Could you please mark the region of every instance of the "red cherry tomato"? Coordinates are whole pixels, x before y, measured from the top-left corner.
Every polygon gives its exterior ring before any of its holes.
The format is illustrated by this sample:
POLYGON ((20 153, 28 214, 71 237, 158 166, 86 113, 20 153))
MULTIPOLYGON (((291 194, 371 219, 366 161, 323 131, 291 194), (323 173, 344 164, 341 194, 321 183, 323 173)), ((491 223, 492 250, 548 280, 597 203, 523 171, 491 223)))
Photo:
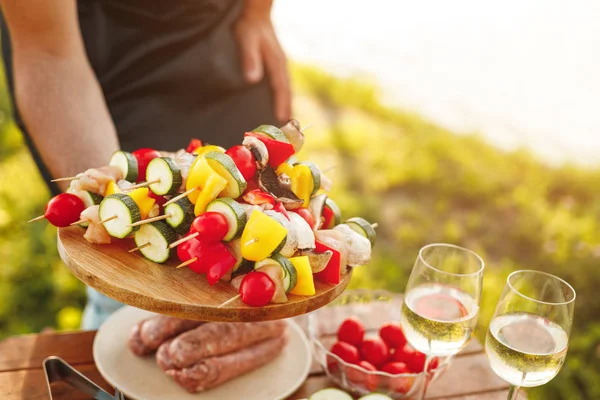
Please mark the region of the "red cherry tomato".
POLYGON ((230 156, 246 181, 251 180, 254 176, 256 172, 256 161, 252 153, 246 146, 241 145, 237 145, 228 149, 225 153, 230 156))
MULTIPOLYGON (((414 381, 414 377, 410 377, 400 377, 390 378, 389 383, 389 388, 396 392, 401 393, 407 393, 411 388, 414 381)), ((410 369, 403 363, 399 362, 391 362, 384 365, 381 369, 381 371, 394 375, 399 374, 407 374, 411 373, 410 369)))
POLYGON ((401 360, 409 367, 412 372, 419 373, 423 371, 426 358, 425 354, 418 351, 413 348, 407 343, 402 349, 396 349, 395 358, 397 360, 401 360))
POLYGON ((379 331, 380 336, 389 348, 402 348, 406 344, 406 340, 404 336, 403 332, 399 324, 389 322, 382 325, 379 331))
POLYGON ((239 293, 240 293, 242 302, 247 305, 254 307, 261 307, 269 304, 275 292, 275 284, 265 272, 251 271, 243 279, 240 285, 239 293))
POLYGON ((44 216, 51 224, 57 227, 66 227, 80 219, 80 214, 86 209, 84 202, 76 195, 68 193, 62 193, 52 198, 46 205, 44 216))
POLYGON ((358 351, 356 347, 348 343, 344 342, 338 341, 331 347, 330 351, 348 363, 354 364, 358 364, 360 360, 358 351))
POLYGON ((389 350, 386 344, 378 337, 374 337, 372 338, 368 338, 363 340, 360 346, 360 351, 362 358, 377 367, 379 367, 386 363, 389 359, 389 350))
POLYGON ((212 243, 219 242, 224 238, 228 231, 228 226, 227 219, 221 213, 215 212, 205 212, 194 219, 190 229, 190 233, 198 233, 196 239, 203 242, 212 243))
POLYGON ((195 150, 200 147, 202 147, 203 144, 201 140, 196 138, 192 138, 189 143, 186 149, 186 152, 191 153, 195 150))
POLYGON ((301 216, 308 224, 311 228, 314 228, 315 224, 315 220, 310 212, 307 208, 300 208, 295 210, 294 210, 297 214, 301 216))
POLYGON ((153 149, 149 148, 142 148, 133 152, 132 155, 137 159, 138 163, 138 177, 137 182, 145 181, 146 177, 146 170, 149 162, 153 159, 161 156, 159 152, 153 149))
MULTIPOLYGON (((367 372, 364 372, 356 368, 351 367, 346 369, 346 375, 349 381, 356 385, 365 387, 368 391, 374 391, 377 389, 379 382, 379 376, 375 374, 371 374, 367 372)), ((368 362, 363 360, 356 364, 368 371, 378 371, 372 364, 368 362)))
POLYGON ((364 335, 365 331, 364 327, 362 323, 358 318, 354 317, 349 317, 343 321, 338 330, 337 334, 338 340, 351 344, 355 346, 359 346, 363 340, 364 335))
POLYGON ((194 258, 197 258, 197 260, 187 266, 192 270, 197 273, 202 274, 207 272, 209 267, 204 256, 205 252, 205 243, 195 240, 189 240, 177 246, 177 255, 181 262, 185 262, 194 258))

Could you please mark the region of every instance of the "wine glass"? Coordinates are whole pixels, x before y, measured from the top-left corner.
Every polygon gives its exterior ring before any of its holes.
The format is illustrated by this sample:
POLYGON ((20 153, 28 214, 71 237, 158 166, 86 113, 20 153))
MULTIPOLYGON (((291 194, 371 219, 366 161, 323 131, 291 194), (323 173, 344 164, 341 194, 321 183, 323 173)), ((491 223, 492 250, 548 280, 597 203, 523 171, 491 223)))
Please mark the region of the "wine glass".
MULTIPOLYGON (((424 369, 426 378, 430 361, 434 357, 445 357, 457 354, 471 339, 478 318, 484 263, 482 258, 471 250, 450 244, 430 244, 421 249, 413 268, 406 288, 402 307, 401 324, 407 340, 412 347, 426 355, 426 360, 424 369)), ((420 398, 422 400, 425 396, 429 379, 425 378, 420 398)))
POLYGON ((563 364, 566 356, 574 309, 575 291, 571 285, 556 276, 544 272, 529 270, 512 272, 508 277, 488 330, 485 348, 491 367, 498 376, 510 384, 508 400, 517 399, 519 388, 540 386, 548 382, 556 376, 563 364))

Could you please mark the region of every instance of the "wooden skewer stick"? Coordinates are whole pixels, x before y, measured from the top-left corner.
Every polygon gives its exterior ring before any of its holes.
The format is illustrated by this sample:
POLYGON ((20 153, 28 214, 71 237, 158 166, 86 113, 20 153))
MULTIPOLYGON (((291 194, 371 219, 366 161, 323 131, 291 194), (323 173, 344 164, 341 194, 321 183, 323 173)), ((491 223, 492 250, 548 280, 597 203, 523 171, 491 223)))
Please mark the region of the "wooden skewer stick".
POLYGON ((321 173, 325 173, 336 168, 337 166, 338 165, 334 165, 330 166, 321 171, 321 173))
POLYGON ((254 238, 244 243, 244 245, 247 245, 245 246, 252 244, 259 241, 258 240, 257 238, 256 238, 254 238))
POLYGON ((107 218, 104 220, 100 221, 101 225, 102 224, 104 223, 112 220, 118 218, 117 214, 116 216, 115 214, 114 216, 107 218))
POLYGON ((374 229, 378 227, 378 223, 374 223, 370 225, 374 228, 374 229))
POLYGON ((73 177, 68 177, 58 178, 51 180, 51 182, 55 182, 70 181, 75 180, 80 178, 77 176, 71 176, 73 177))
POLYGON ((154 217, 149 218, 130 224, 126 225, 129 227, 133 227, 149 223, 166 219, 170 217, 172 215, 168 214, 163 214, 165 215, 161 215, 154 217))
POLYGON ((130 253, 140 250, 146 247, 151 245, 151 242, 148 242, 140 246, 134 248, 128 251, 130 253))
POLYGON ((311 127, 315 124, 311 123, 300 129, 300 132, 303 133, 307 130, 311 128, 311 127))
POLYGON ((77 225, 86 221, 82 219, 79 220, 70 224, 70 226, 77 225))
POLYGON ((200 189, 198 189, 197 187, 188 190, 185 192, 173 198, 166 202, 163 206, 165 206, 175 202, 186 196, 195 191, 200 189))
POLYGON ((217 307, 220 308, 221 308, 226 306, 232 303, 236 300, 242 296, 239 294, 226 301, 217 307))
POLYGON ((125 190, 131 190, 136 189, 141 187, 145 187, 155 183, 159 183, 160 181, 160 179, 154 179, 156 180, 146 182, 138 183, 140 184, 133 185, 129 187, 124 189, 125 190))
POLYGON ((183 243, 192 239, 198 236, 200 234, 197 232, 190 235, 176 241, 170 244, 169 247, 170 249, 175 247, 182 243, 183 243))
POLYGON ((198 257, 194 257, 194 258, 188 260, 182 263, 177 266, 176 265, 176 269, 182 268, 198 260, 198 257))
POLYGON ((41 215, 41 216, 36 217, 28 221, 28 223, 34 222, 37 221, 44 219, 45 219, 45 215, 41 215))

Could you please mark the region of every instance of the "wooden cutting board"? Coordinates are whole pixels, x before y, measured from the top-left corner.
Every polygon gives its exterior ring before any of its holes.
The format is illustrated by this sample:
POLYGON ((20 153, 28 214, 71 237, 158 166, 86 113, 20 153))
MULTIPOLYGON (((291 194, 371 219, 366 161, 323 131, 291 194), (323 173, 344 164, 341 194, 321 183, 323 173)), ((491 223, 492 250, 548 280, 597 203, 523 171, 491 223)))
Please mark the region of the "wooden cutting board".
POLYGON ((135 246, 132 239, 114 241, 108 245, 92 245, 83 238, 84 231, 78 226, 58 229, 58 250, 62 259, 74 275, 87 285, 110 297, 128 305, 154 312, 189 319, 208 321, 243 322, 282 319, 306 313, 328 304, 341 294, 351 279, 351 273, 346 274, 338 285, 332 285, 316 282, 316 295, 309 297, 290 295, 287 303, 270 305, 258 308, 246 306, 238 299, 222 308, 217 307, 239 293, 227 282, 219 282, 214 287, 208 284, 204 275, 197 274, 187 268, 175 269, 179 263, 174 255, 165 265, 151 262, 138 253, 131 253, 127 251, 135 246))

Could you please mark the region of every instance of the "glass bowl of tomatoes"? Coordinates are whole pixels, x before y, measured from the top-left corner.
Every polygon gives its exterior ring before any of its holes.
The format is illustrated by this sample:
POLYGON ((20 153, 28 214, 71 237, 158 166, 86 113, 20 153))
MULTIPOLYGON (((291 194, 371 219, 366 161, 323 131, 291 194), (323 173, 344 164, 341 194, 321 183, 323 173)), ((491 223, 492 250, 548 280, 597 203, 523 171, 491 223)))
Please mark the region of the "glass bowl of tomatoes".
POLYGON ((330 304, 311 313, 308 318, 308 330, 316 360, 332 380, 343 389, 358 395, 363 395, 374 392, 384 393, 395 399, 408 398, 419 393, 426 379, 434 382, 448 367, 452 358, 436 358, 431 361, 428 371, 424 373, 425 355, 415 350, 406 342, 399 323, 403 296, 383 290, 352 290, 344 293, 330 304))

